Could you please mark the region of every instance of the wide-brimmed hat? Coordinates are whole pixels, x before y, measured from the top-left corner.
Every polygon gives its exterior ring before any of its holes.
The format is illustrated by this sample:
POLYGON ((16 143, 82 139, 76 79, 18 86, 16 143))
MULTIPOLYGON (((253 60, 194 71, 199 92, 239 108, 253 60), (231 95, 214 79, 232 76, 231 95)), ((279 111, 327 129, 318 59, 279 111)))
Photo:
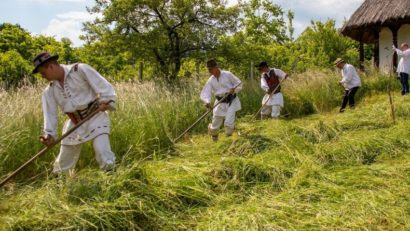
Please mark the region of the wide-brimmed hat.
POLYGON ((40 52, 33 60, 33 62, 34 68, 32 72, 34 74, 38 72, 38 68, 42 65, 51 60, 58 60, 59 56, 57 55, 51 55, 47 52, 40 52))
POLYGON ((345 62, 342 58, 338 58, 334 61, 334 65, 336 65, 336 66, 341 63, 345 63, 345 62))
POLYGON ((263 61, 258 64, 254 66, 257 67, 259 69, 263 67, 269 67, 267 62, 265 61, 263 61))

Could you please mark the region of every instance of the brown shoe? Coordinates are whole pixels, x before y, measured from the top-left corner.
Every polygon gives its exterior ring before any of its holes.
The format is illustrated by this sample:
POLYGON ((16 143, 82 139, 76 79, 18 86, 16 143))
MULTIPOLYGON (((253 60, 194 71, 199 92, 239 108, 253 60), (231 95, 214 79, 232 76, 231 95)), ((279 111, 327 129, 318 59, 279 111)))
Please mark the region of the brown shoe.
POLYGON ((219 141, 218 140, 218 135, 212 135, 212 140, 215 142, 219 141))

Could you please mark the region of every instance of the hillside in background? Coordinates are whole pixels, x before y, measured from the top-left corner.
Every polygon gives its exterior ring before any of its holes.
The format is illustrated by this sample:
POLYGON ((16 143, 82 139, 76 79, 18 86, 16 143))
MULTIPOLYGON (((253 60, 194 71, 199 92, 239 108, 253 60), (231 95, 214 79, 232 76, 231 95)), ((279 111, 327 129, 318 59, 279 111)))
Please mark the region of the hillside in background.
MULTIPOLYGON (((76 175, 63 178, 52 178, 46 174, 57 150, 35 163, 13 182, 0 190, 0 230, 235 230, 367 230, 410 230, 410 139, 410 98, 394 93, 397 123, 392 123, 386 89, 389 79, 384 77, 365 76, 357 108, 340 114, 337 109, 341 94, 335 73, 311 72, 295 76, 284 87, 288 117, 277 120, 252 121, 250 116, 260 105, 261 94, 256 83, 248 83, 240 96, 245 107, 241 113, 236 134, 232 137, 223 137, 215 144, 206 134, 206 121, 181 142, 175 145, 169 141, 203 112, 197 98, 198 89, 166 91, 155 85, 116 84, 120 100, 119 111, 112 115, 113 126, 112 139, 113 148, 119 158, 117 171, 106 173, 96 169, 90 146, 84 147, 76 175)), ((42 127, 39 97, 40 91, 38 87, 15 93, 3 93, 1 102, 8 113, 0 111, 0 172, 4 175, 26 159, 40 147, 36 139, 42 127)))

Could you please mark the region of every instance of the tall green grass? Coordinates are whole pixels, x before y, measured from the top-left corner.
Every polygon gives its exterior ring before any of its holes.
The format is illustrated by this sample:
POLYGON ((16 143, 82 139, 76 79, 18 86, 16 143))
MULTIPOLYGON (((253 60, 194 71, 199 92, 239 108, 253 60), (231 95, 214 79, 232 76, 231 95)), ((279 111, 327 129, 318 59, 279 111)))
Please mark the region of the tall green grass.
MULTIPOLYGON (((256 81, 247 83, 240 96, 243 106, 237 128, 239 133, 231 137, 221 136, 219 143, 213 143, 206 134, 206 121, 202 122, 188 138, 175 145, 169 141, 205 111, 198 99, 199 88, 195 85, 170 89, 150 83, 140 84, 115 83, 119 98, 118 111, 111 114, 113 126, 111 139, 113 148, 119 158, 119 166, 115 172, 107 173, 96 170, 91 149, 88 145, 83 151, 77 175, 43 181, 44 177, 30 178, 34 175, 46 171, 54 157, 49 155, 36 162, 15 181, 0 190, 0 230, 313 230, 347 230, 358 229, 381 230, 410 230, 410 199, 407 194, 410 184, 409 132, 408 117, 410 104, 406 97, 398 97, 394 94, 398 122, 395 126, 391 121, 386 86, 389 80, 383 76, 364 76, 357 109, 340 114, 336 110, 343 90, 336 84, 340 77, 332 72, 311 71, 291 78, 283 87, 289 120, 252 121, 249 116, 259 108, 262 94, 256 81)), ((36 138, 41 129, 42 116, 40 109, 40 88, 28 88, 17 92, 1 92, 5 106, 10 112, 1 112, 0 126, 1 148, 1 172, 6 174, 40 147, 36 138)))
MULTIPOLYGON (((410 203, 408 195, 410 166, 409 152, 410 142, 404 138, 409 136, 408 117, 399 117, 400 121, 396 126, 389 122, 388 104, 385 95, 368 98, 354 111, 343 114, 325 114, 290 120, 261 121, 256 123, 243 121, 238 127, 242 135, 231 138, 222 137, 219 143, 212 143, 208 137, 200 135, 193 136, 191 141, 180 143, 176 148, 178 156, 160 160, 142 161, 120 166, 116 172, 109 174, 91 169, 85 169, 73 177, 13 188, 9 186, 1 192, 0 222, 6 230, 53 230, 57 229, 80 230, 100 229, 113 230, 271 230, 349 229, 405 230, 410 227, 408 210, 410 203)), ((397 98, 397 104, 410 106, 405 97, 397 98)))
MULTIPOLYGON (((150 82, 146 83, 120 83, 114 84, 118 94, 118 111, 111 113, 112 127, 111 141, 114 151, 123 165, 143 158, 161 158, 173 153, 173 145, 172 140, 204 113, 205 109, 199 99, 200 86, 189 83, 170 88, 150 82)), ((42 117, 40 97, 44 86, 26 87, 13 92, 0 91, 0 102, 3 106, 0 119, 0 174, 4 175, 17 167, 42 148, 38 141, 42 126, 42 117)), ((284 114, 289 114, 294 117, 329 111, 340 104, 343 91, 338 84, 340 77, 337 73, 331 72, 310 71, 290 77, 284 84, 283 91, 285 98, 284 114)), ((244 81, 244 90, 239 94, 242 104, 242 109, 238 114, 239 118, 255 113, 261 105, 261 100, 263 93, 259 86, 259 80, 244 81)), ((367 94, 386 91, 386 85, 389 79, 384 76, 363 76, 364 85, 359 92, 358 99, 367 94)), ((22 176, 36 174, 50 168, 50 163, 58 152, 56 147, 52 152, 31 165, 22 176)), ((94 162, 91 145, 85 145, 78 167, 82 168, 94 162)), ((210 119, 210 115, 194 128, 191 133, 206 132, 206 126, 210 119)), ((60 125, 65 118, 61 114, 60 119, 60 125)))

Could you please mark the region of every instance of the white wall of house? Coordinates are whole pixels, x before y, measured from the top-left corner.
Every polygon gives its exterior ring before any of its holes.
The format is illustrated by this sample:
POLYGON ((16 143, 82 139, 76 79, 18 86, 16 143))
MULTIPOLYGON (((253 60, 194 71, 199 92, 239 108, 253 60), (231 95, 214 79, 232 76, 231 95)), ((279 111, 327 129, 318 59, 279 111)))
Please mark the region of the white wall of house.
POLYGON ((401 26, 398 32, 398 46, 403 43, 407 43, 410 44, 410 26, 409 24, 405 24, 401 26))
MULTIPOLYGON (((406 43, 410 44, 410 26, 409 24, 405 24, 401 26, 398 32, 398 46, 399 48, 402 43, 406 43)), ((398 60, 400 60, 400 57, 398 57, 398 60)))
POLYGON ((393 41, 393 37, 392 33, 390 29, 386 27, 383 27, 380 32, 379 37, 379 59, 380 59, 379 63, 379 67, 380 71, 384 73, 388 73, 391 69, 393 53, 392 48, 393 41))
MULTIPOLYGON (((392 58, 393 52, 391 48, 393 44, 393 38, 392 33, 390 29, 384 26, 381 30, 379 37, 379 58, 380 60, 379 65, 380 71, 384 72, 385 73, 389 73, 392 63, 392 58)), ((399 48, 401 44, 405 42, 409 44, 410 44, 410 25, 408 24, 403 24, 398 31, 398 44, 399 48)))

